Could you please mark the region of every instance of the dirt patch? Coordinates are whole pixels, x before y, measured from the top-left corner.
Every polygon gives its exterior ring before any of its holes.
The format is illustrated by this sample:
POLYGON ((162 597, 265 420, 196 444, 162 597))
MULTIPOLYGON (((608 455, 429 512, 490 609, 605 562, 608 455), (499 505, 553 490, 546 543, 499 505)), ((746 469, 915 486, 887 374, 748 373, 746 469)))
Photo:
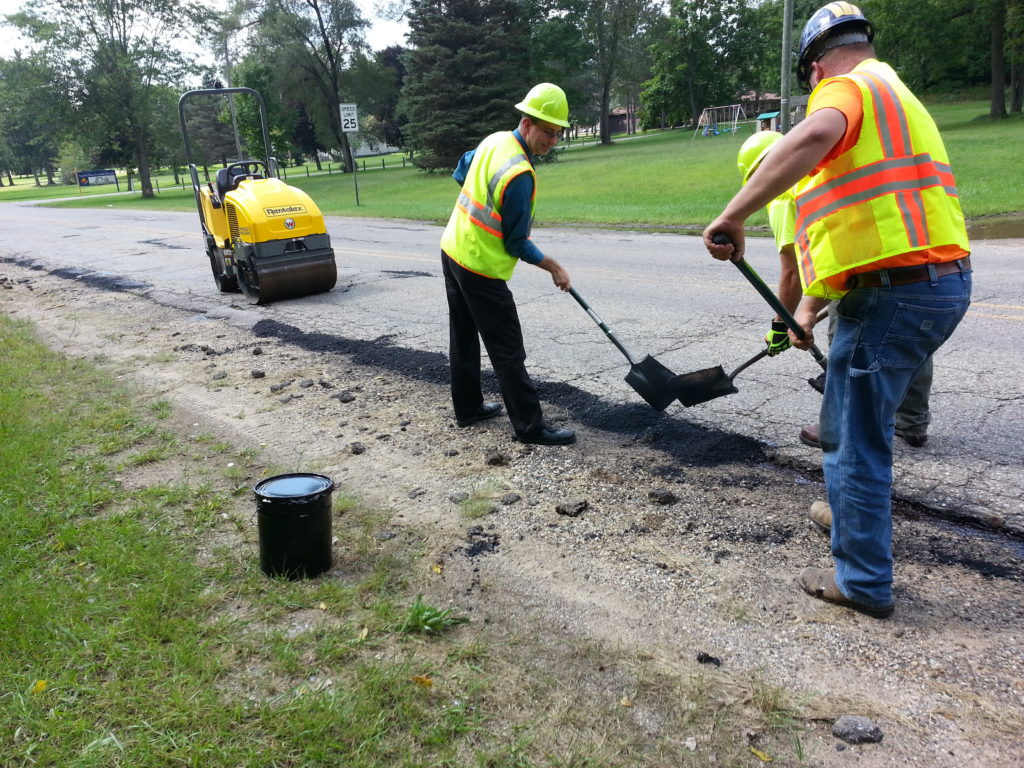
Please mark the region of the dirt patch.
POLYGON ((386 515, 383 532, 400 532, 407 521, 432 531, 426 542, 433 591, 475 619, 496 626, 541 626, 569 642, 608 644, 651 656, 666 669, 686 674, 709 668, 738 675, 757 673, 809 700, 808 711, 820 713, 803 740, 810 765, 875 766, 1018 766, 1024 717, 1024 589, 1020 541, 937 521, 912 507, 899 508, 894 521, 897 613, 881 622, 822 604, 803 595, 792 582, 800 567, 829 564, 828 545, 804 517, 808 505, 824 496, 819 474, 773 464, 769 450, 755 440, 655 413, 648 406, 614 404, 565 383, 539 382, 548 413, 579 430, 578 446, 545 449, 516 443, 504 418, 459 430, 452 421, 444 356, 405 348, 393 336, 364 341, 306 332, 268 319, 243 328, 195 309, 162 305, 140 288, 105 276, 52 275, 12 262, 2 264, 4 312, 34 321, 49 344, 64 353, 95 360, 173 406, 178 418, 243 448, 257 449, 278 470, 321 472, 386 515), (882 743, 837 749, 830 721, 841 714, 872 715, 885 733, 882 743), (467 520, 457 501, 463 494, 490 496, 495 512, 467 520), (559 504, 586 502, 575 517, 557 514, 559 504), (835 711, 837 692, 856 711, 835 711), (495 451, 506 457, 504 464, 486 462, 495 451))

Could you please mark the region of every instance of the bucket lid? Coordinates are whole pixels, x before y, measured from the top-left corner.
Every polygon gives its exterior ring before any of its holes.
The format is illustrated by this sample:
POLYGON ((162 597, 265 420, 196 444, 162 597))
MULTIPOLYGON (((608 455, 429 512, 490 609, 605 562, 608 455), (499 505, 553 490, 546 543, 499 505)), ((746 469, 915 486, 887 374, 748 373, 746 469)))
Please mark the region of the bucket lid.
POLYGON ((333 490, 334 484, 331 479, 323 475, 307 473, 296 473, 276 476, 262 481, 254 487, 254 493, 260 497, 280 499, 306 497, 333 490))

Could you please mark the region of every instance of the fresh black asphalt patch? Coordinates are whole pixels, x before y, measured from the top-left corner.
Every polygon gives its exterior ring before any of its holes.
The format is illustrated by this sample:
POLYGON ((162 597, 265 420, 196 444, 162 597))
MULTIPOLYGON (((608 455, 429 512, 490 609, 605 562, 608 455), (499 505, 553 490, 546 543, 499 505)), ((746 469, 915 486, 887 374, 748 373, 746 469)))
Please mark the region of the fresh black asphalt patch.
MULTIPOLYGON (((563 382, 535 381, 541 398, 570 412, 574 422, 618 435, 641 439, 685 466, 707 467, 744 462, 762 462, 768 459, 759 441, 735 433, 702 427, 655 411, 645 404, 622 404, 608 402, 595 395, 563 382)), ((449 369, 447 357, 441 353, 406 348, 393 344, 394 336, 389 335, 370 340, 358 340, 317 332, 308 332, 274 320, 261 320, 252 327, 256 337, 274 338, 312 352, 344 355, 354 363, 378 368, 406 377, 441 386, 449 384, 449 369)), ((496 392, 497 386, 492 373, 484 373, 484 388, 496 392)))

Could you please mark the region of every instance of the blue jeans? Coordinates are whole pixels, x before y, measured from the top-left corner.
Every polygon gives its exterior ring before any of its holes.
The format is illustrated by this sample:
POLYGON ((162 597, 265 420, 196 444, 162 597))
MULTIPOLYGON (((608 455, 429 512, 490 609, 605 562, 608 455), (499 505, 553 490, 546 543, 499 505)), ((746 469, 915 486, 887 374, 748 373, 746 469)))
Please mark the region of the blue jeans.
POLYGON ((835 337, 829 352, 829 367, 820 417, 820 437, 824 453, 823 466, 832 519, 831 547, 836 567, 836 584, 846 597, 869 606, 883 606, 892 603, 892 522, 891 518, 892 452, 896 411, 925 360, 951 336, 970 304, 972 277, 968 270, 905 285, 852 289, 839 304, 835 337))

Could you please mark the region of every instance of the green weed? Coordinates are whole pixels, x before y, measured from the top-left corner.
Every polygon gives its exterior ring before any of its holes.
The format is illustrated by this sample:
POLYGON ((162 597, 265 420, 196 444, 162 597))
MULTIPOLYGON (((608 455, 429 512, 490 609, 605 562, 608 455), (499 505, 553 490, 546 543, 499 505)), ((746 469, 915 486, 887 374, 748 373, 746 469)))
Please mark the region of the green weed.
POLYGON ((469 618, 453 615, 453 608, 440 610, 423 602, 422 595, 417 595, 398 631, 402 633, 411 634, 420 633, 438 635, 455 626, 468 623, 469 618))

